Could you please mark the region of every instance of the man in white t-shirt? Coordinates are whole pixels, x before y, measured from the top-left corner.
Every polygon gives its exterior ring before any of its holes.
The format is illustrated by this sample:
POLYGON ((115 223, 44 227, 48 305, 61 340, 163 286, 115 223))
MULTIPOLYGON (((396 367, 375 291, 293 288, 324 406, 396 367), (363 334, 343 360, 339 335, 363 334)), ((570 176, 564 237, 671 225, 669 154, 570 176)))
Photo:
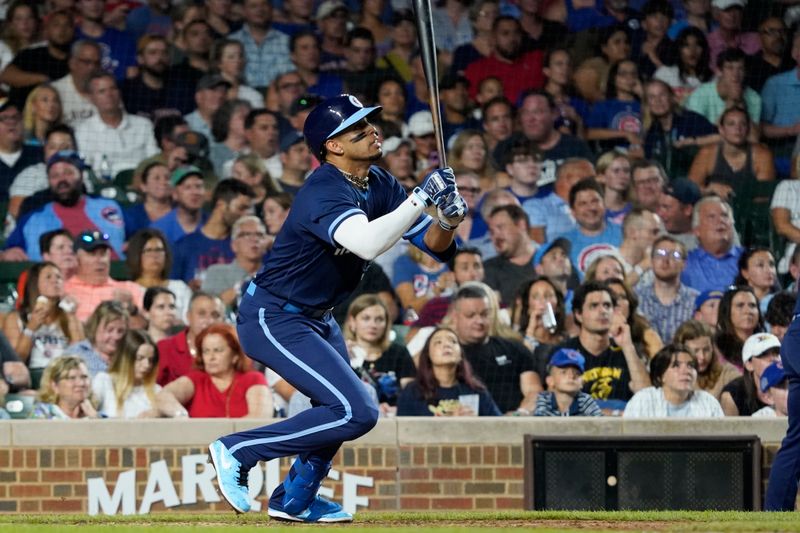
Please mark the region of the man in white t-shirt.
POLYGON ((90 100, 86 88, 86 83, 91 73, 101 68, 102 50, 96 42, 88 40, 78 40, 72 46, 68 62, 69 74, 53 82, 53 86, 59 94, 61 100, 64 122, 73 127, 78 123, 91 117, 96 111, 94 106, 90 100))

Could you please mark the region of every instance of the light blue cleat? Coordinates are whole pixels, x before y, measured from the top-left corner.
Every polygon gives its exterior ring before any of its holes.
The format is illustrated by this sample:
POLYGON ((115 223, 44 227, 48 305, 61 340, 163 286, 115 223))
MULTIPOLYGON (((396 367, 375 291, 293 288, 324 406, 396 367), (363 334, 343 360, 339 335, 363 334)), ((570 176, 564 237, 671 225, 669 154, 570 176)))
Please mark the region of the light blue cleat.
POLYGON ((222 495, 225 499, 237 513, 247 513, 250 509, 250 500, 248 492, 247 477, 248 473, 240 462, 234 457, 219 439, 209 445, 209 457, 216 471, 217 482, 222 495))
POLYGON ((292 514, 283 509, 277 502, 270 502, 268 510, 268 514, 271 518, 284 521, 311 523, 327 523, 350 522, 353 520, 353 515, 343 510, 342 506, 336 503, 325 499, 317 495, 305 510, 297 514, 292 514))

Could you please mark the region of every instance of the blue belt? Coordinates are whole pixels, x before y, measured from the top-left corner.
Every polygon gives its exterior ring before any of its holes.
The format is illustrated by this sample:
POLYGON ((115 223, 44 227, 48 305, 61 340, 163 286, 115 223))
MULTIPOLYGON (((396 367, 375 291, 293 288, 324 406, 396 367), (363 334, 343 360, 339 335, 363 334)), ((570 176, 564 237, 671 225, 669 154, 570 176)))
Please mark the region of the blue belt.
POLYGON ((324 318, 332 312, 333 307, 323 309, 304 306, 297 304, 257 286, 252 280, 246 290, 247 295, 254 296, 257 290, 262 291, 271 298, 275 299, 282 310, 294 314, 301 314, 310 318, 317 319, 324 318))

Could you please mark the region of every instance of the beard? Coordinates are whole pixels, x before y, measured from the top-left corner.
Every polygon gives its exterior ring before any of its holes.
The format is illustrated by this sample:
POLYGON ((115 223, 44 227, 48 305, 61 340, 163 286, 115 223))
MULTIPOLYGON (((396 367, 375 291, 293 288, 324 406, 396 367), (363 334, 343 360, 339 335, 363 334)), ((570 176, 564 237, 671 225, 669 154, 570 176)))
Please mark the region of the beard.
POLYGON ((55 192, 56 202, 63 206, 70 207, 75 206, 81 198, 83 186, 80 183, 79 185, 68 190, 63 191, 59 192, 55 192))

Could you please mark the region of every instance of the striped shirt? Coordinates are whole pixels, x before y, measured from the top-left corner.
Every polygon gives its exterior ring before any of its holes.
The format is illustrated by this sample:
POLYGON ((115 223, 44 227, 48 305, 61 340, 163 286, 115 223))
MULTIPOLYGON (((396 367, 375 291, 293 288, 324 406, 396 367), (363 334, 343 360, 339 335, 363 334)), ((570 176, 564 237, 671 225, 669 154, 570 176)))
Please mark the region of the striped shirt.
POLYGON ((679 287, 677 295, 674 301, 668 304, 663 304, 656 295, 654 285, 651 283, 643 286, 640 284, 636 286, 636 293, 639 299, 638 311, 645 316, 664 342, 669 343, 678 327, 685 321, 693 317, 695 298, 700 294, 697 290, 682 284, 679 287))
POLYGON ((230 38, 241 42, 244 48, 246 59, 245 77, 248 85, 255 87, 266 87, 280 74, 291 71, 295 68, 290 59, 289 38, 286 34, 274 29, 270 29, 260 44, 256 42, 249 30, 249 25, 245 24, 240 30, 231 34, 230 38))
POLYGON ((554 393, 548 391, 539 393, 534 411, 533 416, 602 416, 602 412, 594 399, 588 394, 580 391, 577 396, 570 406, 568 412, 563 413, 559 410, 554 393))

